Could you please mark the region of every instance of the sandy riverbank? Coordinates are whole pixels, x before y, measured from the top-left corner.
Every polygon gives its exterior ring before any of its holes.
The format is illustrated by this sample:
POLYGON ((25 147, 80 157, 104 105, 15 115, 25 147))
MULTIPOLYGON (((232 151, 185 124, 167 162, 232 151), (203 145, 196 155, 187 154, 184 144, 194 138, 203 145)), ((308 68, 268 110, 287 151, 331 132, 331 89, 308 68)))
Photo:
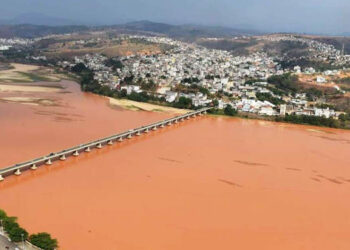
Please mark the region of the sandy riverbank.
POLYGON ((48 92, 52 93, 53 92, 59 92, 61 89, 62 88, 54 87, 41 86, 19 85, 1 84, 0 85, 0 92, 48 92))
POLYGON ((110 105, 114 106, 113 105, 122 107, 126 109, 137 111, 141 110, 145 111, 158 112, 162 112, 179 114, 183 114, 189 112, 189 110, 184 109, 180 109, 169 107, 157 105, 146 103, 138 102, 125 99, 120 99, 108 98, 109 100, 110 105))
POLYGON ((0 98, 0 101, 11 103, 19 103, 29 105, 33 105, 38 106, 36 105, 51 106, 56 105, 55 101, 47 99, 30 97, 2 97, 4 98, 0 98))
POLYGON ((0 71, 0 83, 27 83, 44 81, 47 82, 57 82, 61 80, 63 76, 55 73, 53 69, 38 66, 34 65, 20 64, 12 63, 10 69, 0 71))
POLYGON ((11 69, 0 71, 0 73, 5 73, 3 74, 14 72, 20 71, 21 72, 27 72, 37 70, 41 67, 34 65, 23 64, 13 63, 11 64, 12 68, 11 69))

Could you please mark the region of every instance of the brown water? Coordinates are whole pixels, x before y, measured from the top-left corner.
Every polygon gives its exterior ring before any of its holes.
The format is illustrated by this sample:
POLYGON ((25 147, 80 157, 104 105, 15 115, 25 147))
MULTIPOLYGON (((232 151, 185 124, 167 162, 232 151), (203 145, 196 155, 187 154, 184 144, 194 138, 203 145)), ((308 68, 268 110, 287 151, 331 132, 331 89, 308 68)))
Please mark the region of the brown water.
MULTIPOLYGON (((350 250, 350 133, 346 131, 271 123, 259 121, 206 117, 201 117, 96 151, 42 168, 34 172, 27 172, 18 177, 10 177, 0 184, 0 207, 19 218, 19 222, 31 232, 46 231, 58 238, 61 249, 76 250, 84 249, 153 250, 213 250, 249 249, 290 250, 300 249, 335 250, 350 250)), ((81 93, 76 85, 64 83, 71 93, 61 94, 41 94, 45 97, 55 98, 59 103, 59 107, 35 107, 16 104, 0 103, 0 161, 2 166, 29 159, 70 146, 162 119, 169 115, 156 113, 138 112, 111 109, 104 98, 81 93)))

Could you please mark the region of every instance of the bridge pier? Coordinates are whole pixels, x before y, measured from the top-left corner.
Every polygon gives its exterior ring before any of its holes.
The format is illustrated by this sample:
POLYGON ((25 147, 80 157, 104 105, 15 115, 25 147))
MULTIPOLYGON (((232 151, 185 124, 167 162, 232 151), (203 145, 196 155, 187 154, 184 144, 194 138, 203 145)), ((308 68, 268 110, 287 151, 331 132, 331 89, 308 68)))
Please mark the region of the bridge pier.
POLYGON ((0 175, 0 181, 3 181, 4 179, 2 175, 0 175))
POLYGON ((184 120, 184 118, 181 118, 180 121, 183 122, 184 120))
POLYGON ((179 123, 178 122, 178 120, 175 120, 175 124, 179 123))
POLYGON ((17 169, 14 174, 17 176, 21 175, 21 173, 20 169, 17 169))
POLYGON ((31 166, 31 170, 36 170, 37 168, 36 164, 34 164, 31 166))
MULTIPOLYGON (((156 131, 157 129, 156 125, 154 128, 153 126, 153 130, 156 131)), ((164 125, 161 125, 161 128, 163 126, 164 128, 164 125)))
POLYGON ((123 137, 121 137, 117 140, 120 142, 124 141, 123 140, 123 137))
POLYGON ((185 118, 188 120, 191 118, 188 116, 185 118))
POLYGON ((87 147, 85 150, 85 152, 90 152, 91 151, 90 147, 87 147))
POLYGON ((103 148, 102 147, 102 144, 100 142, 96 147, 99 149, 103 148))
POLYGON ((130 139, 132 138, 132 135, 130 134, 128 134, 127 138, 130 139))
POLYGON ((172 124, 172 122, 170 122, 166 125, 171 126, 172 124))
POLYGON ((62 161, 66 160, 66 156, 64 155, 63 154, 60 158, 61 162, 62 161))
POLYGON ((48 165, 52 165, 52 163, 51 159, 48 159, 45 164, 48 165))
POLYGON ((77 157, 78 155, 79 157, 79 152, 77 151, 76 150, 73 154, 73 156, 77 157))
POLYGON ((108 144, 109 145, 113 145, 113 141, 112 140, 108 141, 107 145, 108 144))
POLYGON ((161 124, 160 127, 163 128, 165 127, 164 124, 161 124))
POLYGON ((149 129, 147 128, 145 131, 145 133, 149 133, 149 129))
POLYGON ((142 135, 141 134, 141 132, 139 131, 135 134, 138 136, 142 135))

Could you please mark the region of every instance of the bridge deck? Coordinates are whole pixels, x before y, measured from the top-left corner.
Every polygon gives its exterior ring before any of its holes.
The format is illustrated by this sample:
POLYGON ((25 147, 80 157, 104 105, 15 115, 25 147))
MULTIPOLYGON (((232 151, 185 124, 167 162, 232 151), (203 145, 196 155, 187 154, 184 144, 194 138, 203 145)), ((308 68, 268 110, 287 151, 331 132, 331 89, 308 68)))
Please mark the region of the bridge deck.
POLYGON ((92 148, 99 148, 106 144, 112 143, 118 140, 122 140, 126 138, 130 138, 131 136, 143 133, 153 129, 170 124, 174 122, 178 122, 184 119, 192 117, 198 115, 206 113, 210 108, 204 108, 199 110, 187 113, 182 115, 167 119, 151 124, 120 133, 107 137, 93 141, 70 148, 31 160, 8 167, 0 169, 0 181, 4 179, 4 177, 15 174, 17 175, 21 174, 21 171, 26 170, 31 168, 35 170, 37 166, 45 164, 52 164, 53 161, 60 160, 65 160, 66 157, 73 155, 77 156, 80 152, 84 151, 88 151, 92 148))

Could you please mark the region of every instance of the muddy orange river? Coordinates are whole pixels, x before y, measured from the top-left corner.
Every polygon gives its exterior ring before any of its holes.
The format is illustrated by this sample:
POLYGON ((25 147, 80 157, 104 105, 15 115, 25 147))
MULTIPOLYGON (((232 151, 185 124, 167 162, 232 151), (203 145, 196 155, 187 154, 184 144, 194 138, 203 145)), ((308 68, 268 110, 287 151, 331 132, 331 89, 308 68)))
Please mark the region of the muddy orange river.
MULTIPOLYGON (((350 244, 350 135, 348 131, 247 120, 211 117, 207 116, 197 118, 136 138, 71 158, 64 162, 56 162, 51 166, 44 166, 35 171, 28 171, 19 176, 8 177, 0 185, 0 207, 19 219, 19 223, 32 233, 43 231, 51 233, 59 241, 60 249, 66 250, 95 249, 142 250, 227 250, 237 249, 300 250, 349 250, 350 244)), ((105 98, 81 92, 75 83, 64 82, 66 93, 42 93, 35 96, 54 99, 58 106, 34 106, 11 103, 0 103, 0 164, 4 167, 95 139, 166 118, 170 114, 128 111, 118 108, 110 108, 105 98)), ((31 96, 22 92, 21 96, 31 96)))

